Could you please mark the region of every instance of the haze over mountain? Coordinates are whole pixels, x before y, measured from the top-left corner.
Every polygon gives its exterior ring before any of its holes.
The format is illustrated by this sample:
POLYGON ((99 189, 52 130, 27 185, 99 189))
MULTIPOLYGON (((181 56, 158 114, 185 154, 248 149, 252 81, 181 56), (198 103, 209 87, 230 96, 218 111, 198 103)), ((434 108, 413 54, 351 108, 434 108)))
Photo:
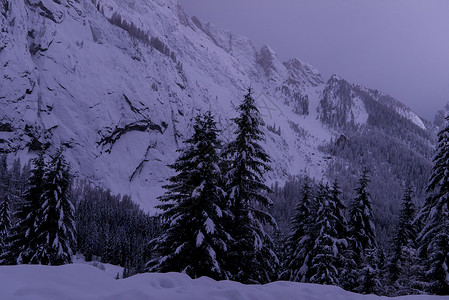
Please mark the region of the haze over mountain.
POLYGON ((433 120, 436 111, 449 101, 449 60, 446 55, 449 51, 449 3, 444 0, 420 1, 422 0, 373 1, 329 0, 307 1, 233 0, 229 1, 184 0, 179 1, 189 14, 199 16, 233 32, 247 36, 259 47, 266 43, 271 44, 283 60, 292 57, 299 57, 314 65, 327 77, 335 73, 354 83, 360 84, 385 91, 398 99, 429 120, 433 120))

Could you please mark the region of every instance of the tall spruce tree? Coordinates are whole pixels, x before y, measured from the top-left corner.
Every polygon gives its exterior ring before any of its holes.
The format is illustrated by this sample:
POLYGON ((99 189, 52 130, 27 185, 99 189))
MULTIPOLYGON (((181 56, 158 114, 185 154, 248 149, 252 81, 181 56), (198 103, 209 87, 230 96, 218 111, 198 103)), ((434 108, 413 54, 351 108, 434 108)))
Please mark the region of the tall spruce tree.
POLYGON ((350 207, 348 235, 350 239, 352 249, 356 263, 360 265, 363 261, 367 250, 376 248, 376 238, 374 221, 371 198, 367 188, 369 182, 368 171, 366 167, 364 169, 358 183, 358 187, 355 189, 356 195, 352 202, 350 207))
POLYGON ((347 221, 345 215, 346 206, 343 203, 341 197, 342 193, 341 189, 337 180, 335 179, 330 190, 330 199, 333 203, 335 211, 334 216, 335 214, 335 228, 337 235, 343 245, 348 243, 347 239, 348 229, 347 221))
POLYGON ((277 227, 273 217, 265 210, 273 204, 267 196, 269 189, 264 182, 264 174, 270 170, 269 164, 271 160, 259 143, 265 138, 262 129, 262 121, 250 88, 243 101, 238 108, 240 113, 239 117, 233 119, 237 127, 234 140, 229 143, 225 149, 224 156, 227 162, 226 179, 226 188, 230 208, 234 218, 230 225, 231 235, 234 239, 229 252, 231 261, 230 267, 234 280, 246 283, 264 283, 277 278, 277 271, 278 259, 275 253, 273 241, 263 226, 277 227))
POLYGON ((413 191, 409 180, 406 184, 404 194, 402 201, 402 207, 400 213, 398 222, 396 226, 395 234, 392 242, 391 259, 388 267, 390 280, 396 284, 394 284, 400 295, 401 294, 410 294, 419 292, 416 288, 420 270, 417 255, 416 243, 417 233, 413 221, 415 217, 415 206, 413 202, 413 191))
POLYGON ((383 293, 383 288, 381 284, 380 278, 379 261, 379 248, 365 248, 364 259, 363 264, 359 266, 358 274, 358 278, 359 284, 355 287, 354 291, 363 294, 379 294, 383 293))
POLYGON ((37 242, 37 230, 40 224, 40 215, 42 203, 42 199, 44 180, 44 169, 45 167, 44 154, 40 153, 38 157, 32 160, 33 167, 30 172, 27 184, 27 188, 24 193, 23 198, 23 203, 15 214, 18 221, 12 229, 9 237, 7 243, 6 251, 0 257, 0 263, 5 264, 21 264, 40 263, 36 256, 39 246, 37 242))
POLYGON ((9 196, 7 193, 3 193, 1 201, 0 199, 0 254, 4 252, 6 248, 7 241, 11 227, 10 204, 9 196))
POLYGON ((160 199, 164 204, 157 206, 164 211, 162 217, 164 221, 163 228, 163 234, 149 243, 157 256, 148 262, 149 271, 156 272, 184 272, 193 278, 206 276, 219 280, 229 278, 226 262, 229 240, 229 235, 223 225, 225 220, 231 216, 226 206, 224 190, 220 188, 221 174, 218 152, 221 146, 217 133, 216 124, 212 115, 209 111, 206 115, 198 115, 195 119, 193 136, 185 142, 187 146, 180 151, 181 155, 171 167, 178 173, 169 179, 170 183, 163 187, 168 190, 160 199))
POLYGON ((36 231, 37 236, 38 248, 35 258, 40 264, 56 265, 60 265, 72 262, 72 247, 76 245, 75 232, 74 207, 70 200, 71 179, 70 168, 63 154, 62 148, 59 148, 52 158, 44 176, 42 199, 42 205, 39 211, 39 225, 36 231))
POLYGON ((338 276, 340 286, 343 286, 346 273, 346 267, 352 262, 348 262, 350 259, 349 251, 348 224, 346 218, 346 207, 343 203, 341 198, 342 192, 337 179, 335 179, 330 190, 330 200, 332 204, 333 212, 333 225, 335 228, 335 245, 337 250, 336 255, 337 260, 336 262, 336 266, 338 270, 339 278, 338 276))
POLYGON ((298 282, 307 282, 311 260, 311 256, 310 255, 313 249, 314 236, 316 235, 314 225, 317 207, 316 206, 315 200, 312 195, 309 180, 310 179, 306 178, 302 190, 302 197, 296 205, 294 209, 295 212, 292 218, 292 228, 286 240, 286 252, 283 271, 280 275, 280 279, 298 282))
POLYGON ((310 277, 308 281, 312 283, 336 285, 339 283, 339 276, 337 266, 337 256, 339 251, 337 249, 337 239, 335 209, 335 203, 331 202, 329 186, 322 183, 320 183, 317 199, 317 207, 316 218, 314 224, 316 227, 317 236, 314 241, 313 246, 311 264, 310 277))
POLYGON ((9 180, 9 176, 7 168, 6 155, 3 155, 0 159, 0 255, 5 251, 5 249, 11 226, 10 205, 10 197, 9 180))
POLYGON ((348 237, 350 244, 350 249, 348 259, 349 266, 351 270, 345 277, 344 287, 357 292, 364 293, 374 292, 378 286, 378 273, 377 266, 373 264, 377 246, 374 221, 371 198, 367 188, 369 182, 368 172, 367 168, 364 168, 358 183, 358 187, 355 189, 356 195, 350 206, 348 230, 348 237))
POLYGON ((410 182, 407 182, 406 184, 401 206, 402 206, 400 213, 393 240, 393 262, 401 260, 401 253, 404 247, 414 247, 417 234, 415 229, 413 225, 413 221, 415 217, 415 206, 413 202, 413 191, 410 182))
POLYGON ((424 260, 426 269, 425 276, 429 284, 428 292, 436 294, 449 294, 449 189, 449 174, 448 170, 449 162, 449 117, 447 117, 445 127, 438 133, 438 142, 435 156, 433 160, 434 164, 427 189, 428 196, 415 221, 417 223, 425 225, 418 236, 419 248, 419 253, 424 260))
POLYGON ((346 233, 346 223, 344 215, 344 206, 339 197, 341 192, 336 180, 330 190, 328 185, 320 184, 317 200, 317 210, 315 223, 317 235, 314 243, 312 263, 309 281, 313 283, 339 285, 343 266, 345 261, 344 252, 347 246, 346 233))

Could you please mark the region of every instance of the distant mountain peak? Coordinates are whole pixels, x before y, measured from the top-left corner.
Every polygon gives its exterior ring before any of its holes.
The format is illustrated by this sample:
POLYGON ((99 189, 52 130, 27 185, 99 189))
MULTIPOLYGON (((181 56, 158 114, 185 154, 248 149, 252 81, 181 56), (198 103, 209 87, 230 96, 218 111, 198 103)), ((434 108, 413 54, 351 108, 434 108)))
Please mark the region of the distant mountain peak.
POLYGON ((311 65, 296 58, 292 58, 282 64, 287 68, 290 73, 290 76, 297 81, 301 82, 303 84, 309 84, 313 86, 317 86, 324 83, 321 75, 319 71, 311 65))
POLYGON ((440 128, 446 124, 446 122, 445 118, 449 116, 449 101, 444 107, 443 109, 437 111, 434 120, 433 124, 439 128, 440 128))
POLYGON ((262 67, 265 72, 265 73, 268 77, 270 75, 272 71, 277 71, 277 64, 279 64, 275 51, 269 46, 267 45, 263 45, 258 54, 258 58, 257 61, 262 67))

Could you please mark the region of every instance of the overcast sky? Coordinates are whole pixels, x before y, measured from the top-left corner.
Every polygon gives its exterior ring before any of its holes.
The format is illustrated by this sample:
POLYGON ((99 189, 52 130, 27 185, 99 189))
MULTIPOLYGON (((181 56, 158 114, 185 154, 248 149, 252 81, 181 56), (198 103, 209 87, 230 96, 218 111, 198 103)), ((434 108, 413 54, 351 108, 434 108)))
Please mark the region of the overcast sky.
POLYGON ((281 60, 296 57, 308 62, 320 70, 326 80, 333 74, 339 75, 353 83, 358 83, 370 88, 379 89, 388 93, 412 108, 415 112, 432 121, 437 110, 442 108, 449 100, 449 0, 179 0, 189 15, 198 16, 232 32, 249 37, 258 48, 267 43, 274 49, 281 60))

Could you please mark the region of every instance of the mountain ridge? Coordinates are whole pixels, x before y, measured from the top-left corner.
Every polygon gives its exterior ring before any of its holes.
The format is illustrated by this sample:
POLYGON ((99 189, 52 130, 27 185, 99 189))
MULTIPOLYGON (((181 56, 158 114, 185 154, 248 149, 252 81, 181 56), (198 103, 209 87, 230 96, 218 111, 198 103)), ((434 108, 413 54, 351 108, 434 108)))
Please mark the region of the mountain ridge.
POLYGON ((247 87, 252 86, 265 122, 266 148, 273 159, 273 170, 268 179, 270 183, 277 181, 284 182, 289 176, 306 175, 317 178, 325 178, 330 162, 329 153, 321 151, 347 130, 360 131, 375 125, 365 106, 374 101, 392 114, 392 120, 382 121, 395 122, 401 118, 410 123, 407 133, 425 147, 431 148, 433 129, 403 104, 386 94, 339 81, 339 77, 331 77, 326 83, 315 68, 296 58, 281 63, 269 45, 257 50, 248 38, 230 33, 196 17, 189 17, 175 0, 140 1, 136 0, 70 1, 30 0, 26 2, 8 0, 1 13, 0 56, 1 71, 0 98, 5 103, 0 114, 0 149, 24 160, 39 149, 64 145, 74 171, 80 177, 119 193, 130 194, 146 210, 155 212, 156 197, 163 193, 161 186, 172 172, 165 166, 176 159, 176 151, 191 131, 191 119, 198 113, 210 109, 214 111, 224 140, 232 139, 232 116, 247 87), (363 100, 353 95, 366 93, 363 100))

